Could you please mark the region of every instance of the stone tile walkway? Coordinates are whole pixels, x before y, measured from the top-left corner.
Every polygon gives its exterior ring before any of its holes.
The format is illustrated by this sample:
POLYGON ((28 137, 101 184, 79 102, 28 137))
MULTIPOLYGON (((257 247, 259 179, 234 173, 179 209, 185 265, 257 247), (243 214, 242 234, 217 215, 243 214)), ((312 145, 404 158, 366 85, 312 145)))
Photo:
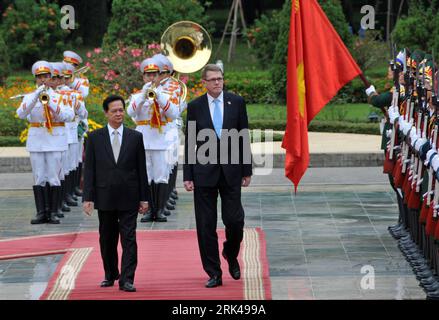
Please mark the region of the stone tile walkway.
MULTIPOLYGON (((262 227, 266 236, 273 299, 425 299, 425 294, 398 248, 396 241, 387 233, 387 226, 397 221, 397 207, 393 192, 387 184, 314 184, 312 182, 303 186, 295 196, 290 185, 258 185, 245 189, 242 196, 246 217, 246 227, 262 227), (373 276, 374 281, 364 277, 373 276), (364 282, 370 289, 363 287, 364 282)), ((91 218, 84 216, 78 208, 67 214, 60 225, 30 225, 29 221, 33 215, 34 205, 31 190, 4 190, 0 191, 0 239, 23 236, 97 230, 98 222, 96 212, 91 218)), ((35 258, 0 261, 0 299, 37 299, 44 289, 61 256, 48 256, 35 258)), ((179 200, 167 223, 139 223, 138 229, 195 229, 192 195, 179 188, 179 200)))

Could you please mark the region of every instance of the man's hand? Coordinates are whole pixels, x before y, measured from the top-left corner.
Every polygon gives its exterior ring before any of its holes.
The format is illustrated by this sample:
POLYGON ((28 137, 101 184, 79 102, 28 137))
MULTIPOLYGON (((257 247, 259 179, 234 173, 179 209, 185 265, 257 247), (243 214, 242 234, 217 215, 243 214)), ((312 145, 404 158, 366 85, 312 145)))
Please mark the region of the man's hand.
POLYGON ((91 216, 94 209, 94 202, 90 201, 85 201, 83 204, 83 209, 84 213, 88 215, 89 216, 91 216))
POLYGON ((138 213, 145 214, 148 210, 149 206, 148 202, 144 201, 141 201, 139 205, 138 213))
POLYGON ((193 181, 184 181, 184 186, 186 190, 187 191, 189 192, 194 190, 194 185, 193 181))
POLYGON ((251 176, 247 176, 249 177, 243 177, 242 180, 242 186, 244 187, 248 187, 251 181, 251 176))

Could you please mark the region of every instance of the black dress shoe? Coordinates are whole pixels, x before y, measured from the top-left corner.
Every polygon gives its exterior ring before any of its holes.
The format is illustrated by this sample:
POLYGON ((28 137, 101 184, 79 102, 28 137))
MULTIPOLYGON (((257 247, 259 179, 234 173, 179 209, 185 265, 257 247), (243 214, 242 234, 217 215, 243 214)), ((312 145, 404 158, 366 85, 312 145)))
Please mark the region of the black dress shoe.
POLYGON ((153 222, 154 220, 154 219, 151 212, 148 212, 144 214, 140 221, 141 222, 143 223, 148 222, 153 222))
POLYGON ((237 259, 228 259, 228 258, 223 250, 222 254, 223 256, 227 261, 229 265, 229 272, 233 279, 237 280, 240 279, 241 276, 240 271, 240 267, 237 259))
POLYGON ((133 284, 132 284, 128 282, 124 283, 124 284, 119 286, 119 290, 120 290, 128 292, 136 292, 136 289, 133 284))
POLYGON ((102 281, 100 285, 100 287, 110 287, 114 285, 115 280, 106 280, 106 279, 102 281))
POLYGON ((207 282, 205 286, 207 288, 212 288, 223 285, 222 284, 222 280, 221 276, 212 276, 207 282))

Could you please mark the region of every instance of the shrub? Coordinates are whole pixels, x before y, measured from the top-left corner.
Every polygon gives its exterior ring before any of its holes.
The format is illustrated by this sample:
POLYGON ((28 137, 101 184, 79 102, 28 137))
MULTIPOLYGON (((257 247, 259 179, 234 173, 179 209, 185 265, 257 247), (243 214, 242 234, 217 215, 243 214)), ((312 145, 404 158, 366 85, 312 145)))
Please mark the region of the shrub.
POLYGON ((3 147, 22 146, 26 145, 25 144, 20 142, 20 141, 19 137, 13 136, 0 136, 0 146, 3 147))
POLYGON ((49 60, 56 59, 60 60, 62 56, 62 51, 66 46, 66 39, 71 31, 60 28, 61 15, 59 6, 55 3, 46 3, 46 1, 37 2, 32 0, 18 0, 9 5, 3 15, 3 20, 0 26, 0 31, 3 35, 6 45, 9 49, 9 55, 13 58, 12 63, 13 67, 28 67, 38 60, 49 60))
POLYGON ((353 46, 352 51, 352 55, 362 71, 364 72, 388 59, 388 48, 387 44, 383 40, 380 31, 374 30, 368 30, 364 39, 357 38, 353 46))
POLYGON ((187 20, 194 21, 200 24, 208 30, 210 30, 209 19, 205 13, 202 5, 197 0, 164 0, 160 1, 154 0, 114 0, 112 6, 112 11, 113 15, 106 34, 103 41, 103 46, 113 46, 120 42, 126 45, 143 45, 154 42, 159 42, 162 34, 169 25, 181 20, 187 20))
POLYGON ((271 15, 263 15, 258 19, 255 22, 254 26, 248 29, 246 36, 250 41, 252 45, 252 52, 257 58, 259 63, 262 68, 269 68, 273 59, 273 48, 274 48, 276 39, 278 38, 280 25, 277 21, 282 21, 287 24, 290 21, 285 19, 286 12, 284 11, 274 10, 271 15))
POLYGON ((436 8, 429 6, 425 6, 422 2, 414 1, 414 3, 409 5, 409 16, 400 18, 397 22, 392 33, 393 40, 397 43, 398 47, 407 47, 412 50, 419 49, 427 50, 427 48, 435 47, 439 48, 439 43, 435 42, 438 37, 432 37, 432 35, 437 35, 439 31, 439 19, 437 13, 438 13, 436 8))
POLYGON ((8 49, 4 41, 2 34, 0 32, 0 85, 3 85, 10 72, 10 65, 9 54, 8 49))
POLYGON ((141 62, 146 58, 151 56, 159 51, 157 44, 152 44, 142 48, 134 47, 119 46, 114 49, 106 47, 105 49, 97 48, 87 53, 88 62, 87 63, 90 67, 90 72, 87 74, 91 82, 104 89, 105 93, 115 92, 124 95, 140 90, 143 84, 142 74, 139 69, 141 62))

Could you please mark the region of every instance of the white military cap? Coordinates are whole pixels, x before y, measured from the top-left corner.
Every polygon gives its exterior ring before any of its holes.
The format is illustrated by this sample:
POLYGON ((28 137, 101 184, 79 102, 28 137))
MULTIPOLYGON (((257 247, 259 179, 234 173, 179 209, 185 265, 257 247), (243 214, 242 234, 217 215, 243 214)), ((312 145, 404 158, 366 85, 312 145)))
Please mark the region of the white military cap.
POLYGON ((64 74, 62 74, 64 67, 64 63, 60 62, 51 62, 52 71, 52 76, 61 76, 64 74))
POLYGON ((32 67, 32 74, 35 76, 43 74, 52 74, 53 71, 50 63, 46 61, 42 61, 42 60, 34 63, 32 67))
POLYGON ((153 56, 153 58, 157 60, 160 70, 160 72, 167 72, 172 73, 173 71, 173 65, 171 61, 164 55, 160 53, 153 56))
POLYGON ((63 63, 64 67, 63 66, 63 71, 62 73, 64 77, 68 78, 73 76, 73 72, 75 71, 75 67, 72 64, 68 63, 63 63))
POLYGON ((142 73, 153 72, 159 72, 160 70, 159 65, 157 60, 153 58, 148 58, 144 60, 143 60, 139 68, 142 73))
POLYGON ((73 64, 78 65, 82 63, 82 59, 79 55, 72 51, 64 51, 63 55, 64 57, 64 62, 70 63, 73 64))

